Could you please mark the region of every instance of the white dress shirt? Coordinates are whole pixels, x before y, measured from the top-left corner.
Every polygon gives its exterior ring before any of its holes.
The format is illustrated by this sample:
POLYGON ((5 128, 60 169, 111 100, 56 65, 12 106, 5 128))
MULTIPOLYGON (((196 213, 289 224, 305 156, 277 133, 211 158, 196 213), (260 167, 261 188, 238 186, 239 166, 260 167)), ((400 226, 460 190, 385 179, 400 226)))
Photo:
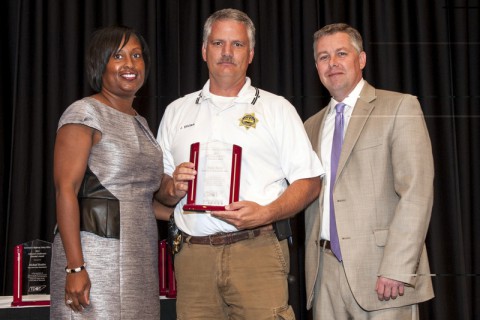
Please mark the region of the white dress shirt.
MULTIPOLYGON (((321 136, 321 161, 326 173, 325 177, 326 181, 324 193, 323 206, 323 214, 321 234, 322 239, 330 240, 330 199, 329 201, 330 194, 331 172, 331 153, 333 136, 335 125, 335 121, 336 111, 334 106, 341 101, 336 101, 333 96, 328 106, 329 110, 326 116, 325 124, 321 136)), ((344 129, 343 136, 345 136, 353 110, 361 91, 363 88, 365 82, 362 78, 352 92, 342 101, 346 106, 344 110, 344 129)))

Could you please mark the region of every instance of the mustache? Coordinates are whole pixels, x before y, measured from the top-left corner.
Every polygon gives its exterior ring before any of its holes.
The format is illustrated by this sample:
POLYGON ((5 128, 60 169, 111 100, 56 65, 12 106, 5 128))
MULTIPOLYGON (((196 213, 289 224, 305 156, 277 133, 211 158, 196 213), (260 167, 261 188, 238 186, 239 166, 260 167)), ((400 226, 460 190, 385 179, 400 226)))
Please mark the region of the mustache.
POLYGON ((232 56, 222 56, 220 60, 219 59, 217 63, 229 63, 236 64, 232 56))

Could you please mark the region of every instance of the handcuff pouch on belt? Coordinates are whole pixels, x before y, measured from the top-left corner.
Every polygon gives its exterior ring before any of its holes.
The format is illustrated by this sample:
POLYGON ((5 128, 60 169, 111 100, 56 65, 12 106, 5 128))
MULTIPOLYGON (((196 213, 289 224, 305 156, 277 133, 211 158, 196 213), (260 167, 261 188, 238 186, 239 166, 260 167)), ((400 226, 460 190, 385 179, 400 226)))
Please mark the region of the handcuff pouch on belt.
POLYGON ((287 219, 276 221, 273 225, 274 230, 278 240, 279 241, 289 238, 292 236, 292 232, 290 224, 290 221, 287 217, 287 219))
POLYGON ((80 230, 93 233, 102 237, 120 239, 120 207, 119 200, 104 187, 94 173, 87 167, 78 195, 78 200, 80 212, 80 230))
POLYGON ((179 230, 175 222, 174 218, 174 214, 172 214, 168 222, 168 230, 167 243, 172 254, 174 255, 180 251, 183 243, 182 234, 180 230, 179 230))

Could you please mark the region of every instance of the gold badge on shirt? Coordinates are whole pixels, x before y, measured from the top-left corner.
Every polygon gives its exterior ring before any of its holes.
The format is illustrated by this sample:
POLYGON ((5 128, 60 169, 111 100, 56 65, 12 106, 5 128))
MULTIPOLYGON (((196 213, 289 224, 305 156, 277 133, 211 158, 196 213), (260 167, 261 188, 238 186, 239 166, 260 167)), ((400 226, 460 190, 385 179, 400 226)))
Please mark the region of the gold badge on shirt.
POLYGON ((244 126, 247 130, 251 128, 256 128, 256 124, 260 121, 255 117, 255 113, 246 113, 243 117, 239 119, 240 123, 239 125, 242 126, 244 126))

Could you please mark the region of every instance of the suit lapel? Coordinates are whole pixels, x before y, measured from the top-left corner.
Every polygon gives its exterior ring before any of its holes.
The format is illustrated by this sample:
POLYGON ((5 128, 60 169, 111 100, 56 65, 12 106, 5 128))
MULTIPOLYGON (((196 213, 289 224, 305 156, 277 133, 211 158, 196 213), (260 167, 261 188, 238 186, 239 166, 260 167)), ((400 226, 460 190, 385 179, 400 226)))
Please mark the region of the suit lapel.
POLYGON ((374 108, 374 103, 372 102, 376 99, 375 88, 366 82, 357 101, 350 120, 348 126, 345 136, 339 161, 337 172, 337 179, 343 170, 360 135, 366 122, 374 108))
POLYGON ((328 108, 328 104, 321 112, 323 112, 323 116, 321 116, 321 121, 319 121, 315 122, 315 126, 312 131, 316 133, 312 135, 312 146, 323 165, 321 154, 321 146, 323 131, 324 126, 329 107, 328 108))

